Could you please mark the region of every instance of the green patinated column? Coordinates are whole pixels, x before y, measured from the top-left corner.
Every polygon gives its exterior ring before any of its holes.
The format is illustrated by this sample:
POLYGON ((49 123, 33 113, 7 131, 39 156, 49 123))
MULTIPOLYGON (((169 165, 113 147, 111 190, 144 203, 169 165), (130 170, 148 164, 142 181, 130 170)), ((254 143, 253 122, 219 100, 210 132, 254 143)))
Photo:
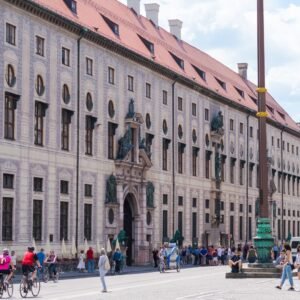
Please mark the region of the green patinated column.
POLYGON ((255 238, 254 236, 254 242, 258 256, 258 263, 271 263, 272 261, 271 254, 271 250, 274 244, 274 239, 272 235, 272 230, 269 218, 259 218, 257 224, 257 234, 255 238))

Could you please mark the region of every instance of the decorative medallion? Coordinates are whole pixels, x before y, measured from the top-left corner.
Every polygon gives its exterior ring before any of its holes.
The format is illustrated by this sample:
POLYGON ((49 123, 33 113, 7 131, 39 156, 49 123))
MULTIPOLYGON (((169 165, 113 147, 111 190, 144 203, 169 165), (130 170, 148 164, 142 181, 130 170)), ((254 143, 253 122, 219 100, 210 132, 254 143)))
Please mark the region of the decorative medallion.
POLYGON ((195 129, 193 129, 192 132, 192 137, 193 143, 196 143, 197 141, 197 134, 195 129))
POLYGON ((146 125, 147 129, 150 129, 151 127, 151 120, 150 115, 148 112, 146 115, 146 125))
POLYGON ((8 64, 7 69, 6 76, 5 74, 7 84, 11 87, 13 87, 14 86, 16 82, 16 78, 13 66, 10 64, 8 64))
POLYGON ((166 135, 168 131, 168 128, 166 120, 164 118, 163 122, 163 126, 162 126, 164 134, 166 135))
POLYGON ((108 218, 109 224, 113 224, 114 220, 114 212, 112 208, 110 208, 108 212, 108 218))
POLYGON ((208 134, 206 134, 205 139, 205 143, 208 148, 209 144, 210 143, 208 134))
POLYGON ((114 104, 112 100, 110 100, 108 104, 108 111, 110 118, 113 118, 115 114, 114 104))
POLYGON ((88 92, 86 96, 86 106, 88 111, 92 111, 93 107, 93 102, 91 94, 88 92))
POLYGON ((234 144, 232 141, 230 145, 230 150, 231 154, 234 154, 235 150, 234 144))
POLYGON ((152 217, 150 211, 147 212, 146 220, 148 227, 150 225, 152 221, 152 217))
POLYGON ((183 136, 183 130, 181 125, 179 125, 178 128, 178 135, 181 140, 183 136))
POLYGON ((242 145, 240 145, 240 157, 243 157, 244 153, 244 150, 242 145))
POLYGON ((64 84, 62 90, 62 97, 63 101, 65 104, 69 104, 70 100, 70 94, 69 89, 67 84, 64 84))

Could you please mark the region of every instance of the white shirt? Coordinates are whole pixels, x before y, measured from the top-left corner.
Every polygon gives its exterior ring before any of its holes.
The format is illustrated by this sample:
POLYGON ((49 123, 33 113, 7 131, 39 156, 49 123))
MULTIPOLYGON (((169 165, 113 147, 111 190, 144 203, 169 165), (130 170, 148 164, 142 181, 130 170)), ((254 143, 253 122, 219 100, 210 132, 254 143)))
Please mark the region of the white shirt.
POLYGON ((300 253, 297 253, 295 261, 296 264, 300 264, 300 253))

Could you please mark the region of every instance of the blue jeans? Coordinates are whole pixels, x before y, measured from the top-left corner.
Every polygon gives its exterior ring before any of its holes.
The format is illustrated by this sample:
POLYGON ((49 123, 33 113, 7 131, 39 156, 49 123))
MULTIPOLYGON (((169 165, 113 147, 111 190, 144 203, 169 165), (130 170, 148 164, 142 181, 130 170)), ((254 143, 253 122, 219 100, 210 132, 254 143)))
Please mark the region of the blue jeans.
POLYGON ((287 278, 288 278, 291 286, 293 287, 293 286, 292 269, 290 264, 289 264, 285 266, 284 267, 282 271, 281 281, 281 285, 282 287, 284 283, 287 278))
POLYGON ((94 271, 94 260, 88 260, 87 263, 88 271, 89 273, 93 273, 94 271))

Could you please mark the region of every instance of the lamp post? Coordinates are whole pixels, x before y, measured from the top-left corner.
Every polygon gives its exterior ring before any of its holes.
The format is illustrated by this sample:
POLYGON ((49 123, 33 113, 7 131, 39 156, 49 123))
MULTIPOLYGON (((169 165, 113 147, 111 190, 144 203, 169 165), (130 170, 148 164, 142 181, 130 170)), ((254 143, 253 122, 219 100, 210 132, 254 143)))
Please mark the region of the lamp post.
POLYGON ((266 98, 265 77, 265 64, 264 41, 264 5, 263 0, 257 0, 257 38, 258 60, 258 86, 257 90, 258 98, 258 110, 257 114, 259 125, 259 217, 257 223, 257 235, 254 239, 254 242, 257 249, 259 263, 266 263, 271 262, 271 251, 274 241, 272 234, 272 229, 269 218, 268 195, 268 165, 267 160, 266 125, 267 112, 266 111, 266 98))

